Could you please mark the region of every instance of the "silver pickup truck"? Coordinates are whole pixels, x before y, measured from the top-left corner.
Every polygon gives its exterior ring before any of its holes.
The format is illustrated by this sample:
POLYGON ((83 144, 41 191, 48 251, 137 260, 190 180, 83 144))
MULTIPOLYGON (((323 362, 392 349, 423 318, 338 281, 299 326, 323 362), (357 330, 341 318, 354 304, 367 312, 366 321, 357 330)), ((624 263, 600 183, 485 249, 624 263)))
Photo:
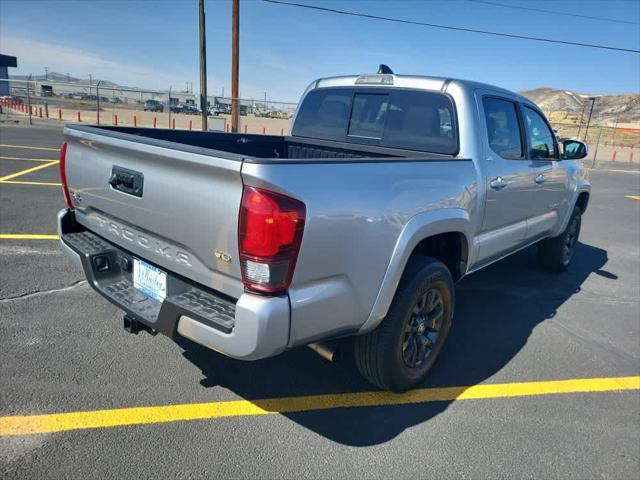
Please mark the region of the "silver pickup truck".
POLYGON ((380 73, 317 79, 305 90, 287 136, 68 125, 61 153, 61 179, 67 207, 58 214, 62 248, 78 263, 95 290, 125 311, 124 325, 133 334, 143 330, 188 339, 236 359, 253 360, 272 356, 295 347, 309 345, 325 356, 333 355, 332 340, 353 335, 356 365, 365 378, 380 388, 401 392, 423 381, 441 351, 454 314, 454 281, 532 244, 537 244, 541 266, 550 271, 562 272, 571 262, 591 189, 579 160, 587 155, 586 144, 568 139, 560 145, 542 111, 526 98, 494 86, 461 80, 380 73))

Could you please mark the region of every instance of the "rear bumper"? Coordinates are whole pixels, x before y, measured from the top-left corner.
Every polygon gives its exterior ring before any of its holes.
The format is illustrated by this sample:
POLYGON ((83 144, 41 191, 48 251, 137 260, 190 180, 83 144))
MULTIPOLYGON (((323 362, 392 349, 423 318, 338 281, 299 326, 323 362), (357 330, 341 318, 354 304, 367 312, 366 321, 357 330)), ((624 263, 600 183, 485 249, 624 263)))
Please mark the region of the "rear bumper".
POLYGON ((67 256, 83 270, 89 283, 96 291, 123 310, 133 319, 173 339, 183 336, 211 349, 232 357, 245 360, 252 360, 269 357, 280 353, 286 348, 289 337, 290 323, 290 309, 288 296, 269 297, 243 293, 237 301, 162 268, 167 274, 167 297, 161 302, 151 299, 134 288, 132 280, 131 267, 134 258, 131 253, 106 240, 76 223, 73 212, 63 208, 58 215, 58 229, 63 250, 67 256))

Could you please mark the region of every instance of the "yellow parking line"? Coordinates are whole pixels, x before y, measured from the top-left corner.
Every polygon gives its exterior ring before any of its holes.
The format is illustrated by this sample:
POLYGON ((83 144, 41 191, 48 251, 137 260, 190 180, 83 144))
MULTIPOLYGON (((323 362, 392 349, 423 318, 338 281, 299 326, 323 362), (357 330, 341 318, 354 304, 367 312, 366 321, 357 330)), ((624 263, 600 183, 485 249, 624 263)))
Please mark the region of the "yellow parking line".
POLYGON ((56 161, 56 159, 34 158, 17 157, 5 156, 0 156, 0 160, 16 160, 35 161, 48 162, 52 161, 56 161))
POLYGON ((1 144, 0 143, 0 147, 13 148, 26 149, 37 150, 54 151, 59 152, 60 150, 59 148, 45 147, 38 147, 21 145, 1 144))
POLYGON ((402 394, 383 392, 364 392, 278 398, 250 401, 246 400, 176 405, 141 407, 22 416, 0 417, 0 436, 39 434, 72 430, 174 422, 192 420, 215 419, 231 417, 314 411, 341 408, 372 407, 461 400, 507 398, 556 394, 640 390, 640 376, 599 378, 500 384, 488 384, 471 386, 419 389, 402 394))
POLYGON ((40 170, 59 163, 56 159, 55 161, 51 161, 45 164, 40 165, 11 174, 0 178, 0 182, 12 179, 35 171, 40 170))
POLYGON ((6 239, 27 240, 56 240, 60 237, 56 234, 0 234, 0 239, 6 239))
POLYGON ((62 185, 61 183, 48 182, 28 181, 19 181, 7 180, 5 181, 0 181, 0 183, 5 184, 29 185, 50 186, 54 186, 58 187, 62 185))
POLYGON ((625 197, 631 199, 640 201, 640 196, 632 195, 625 195, 625 197))

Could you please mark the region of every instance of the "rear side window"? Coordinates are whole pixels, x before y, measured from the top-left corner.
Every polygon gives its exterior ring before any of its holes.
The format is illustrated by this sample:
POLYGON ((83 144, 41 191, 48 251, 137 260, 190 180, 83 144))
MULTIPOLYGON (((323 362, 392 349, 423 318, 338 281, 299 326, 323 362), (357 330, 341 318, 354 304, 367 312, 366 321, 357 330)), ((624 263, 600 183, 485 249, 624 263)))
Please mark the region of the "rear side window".
POLYGON ((551 130, 546 122, 540 114, 534 110, 525 106, 523 109, 526 131, 527 131, 529 156, 530 159, 552 159, 557 158, 555 151, 554 134, 551 130))
POLYGON ((484 97, 483 102, 489 146, 496 153, 502 157, 508 159, 518 159, 523 158, 523 151, 520 127, 515 104, 511 101, 490 97, 484 97))
POLYGON ((305 98, 299 110, 292 132, 294 136, 306 137, 395 148, 447 154, 456 154, 458 150, 456 118, 453 103, 449 97, 441 93, 396 89, 325 88, 312 91, 305 98))

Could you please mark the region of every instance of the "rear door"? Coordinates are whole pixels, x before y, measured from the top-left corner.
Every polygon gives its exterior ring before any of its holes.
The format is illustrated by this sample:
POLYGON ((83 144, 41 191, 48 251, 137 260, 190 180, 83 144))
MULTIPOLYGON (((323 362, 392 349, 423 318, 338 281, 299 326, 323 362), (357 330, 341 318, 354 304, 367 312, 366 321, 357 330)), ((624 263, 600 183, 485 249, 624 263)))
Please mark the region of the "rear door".
POLYGON ((531 240, 543 236, 552 230, 556 224, 560 213, 565 211, 568 198, 568 181, 566 165, 559 161, 559 149, 555 135, 542 113, 532 106, 525 104, 521 106, 523 122, 527 140, 526 156, 534 175, 534 197, 531 204, 532 215, 528 222, 527 237, 531 240))
POLYGON ((533 194, 534 176, 525 155, 525 140, 517 100, 501 95, 496 95, 491 92, 480 92, 479 100, 483 130, 482 135, 484 146, 484 179, 486 187, 485 214, 481 233, 479 237, 479 257, 481 262, 486 262, 510 252, 522 245, 526 237, 527 221, 531 214, 531 203, 533 194))
POLYGON ((68 144, 66 167, 68 184, 76 209, 76 220, 97 234, 131 252, 136 257, 237 298, 243 293, 238 257, 237 229, 242 190, 241 157, 211 150, 170 142, 149 139, 142 136, 104 131, 97 128, 74 127, 65 129, 65 137, 68 144))

